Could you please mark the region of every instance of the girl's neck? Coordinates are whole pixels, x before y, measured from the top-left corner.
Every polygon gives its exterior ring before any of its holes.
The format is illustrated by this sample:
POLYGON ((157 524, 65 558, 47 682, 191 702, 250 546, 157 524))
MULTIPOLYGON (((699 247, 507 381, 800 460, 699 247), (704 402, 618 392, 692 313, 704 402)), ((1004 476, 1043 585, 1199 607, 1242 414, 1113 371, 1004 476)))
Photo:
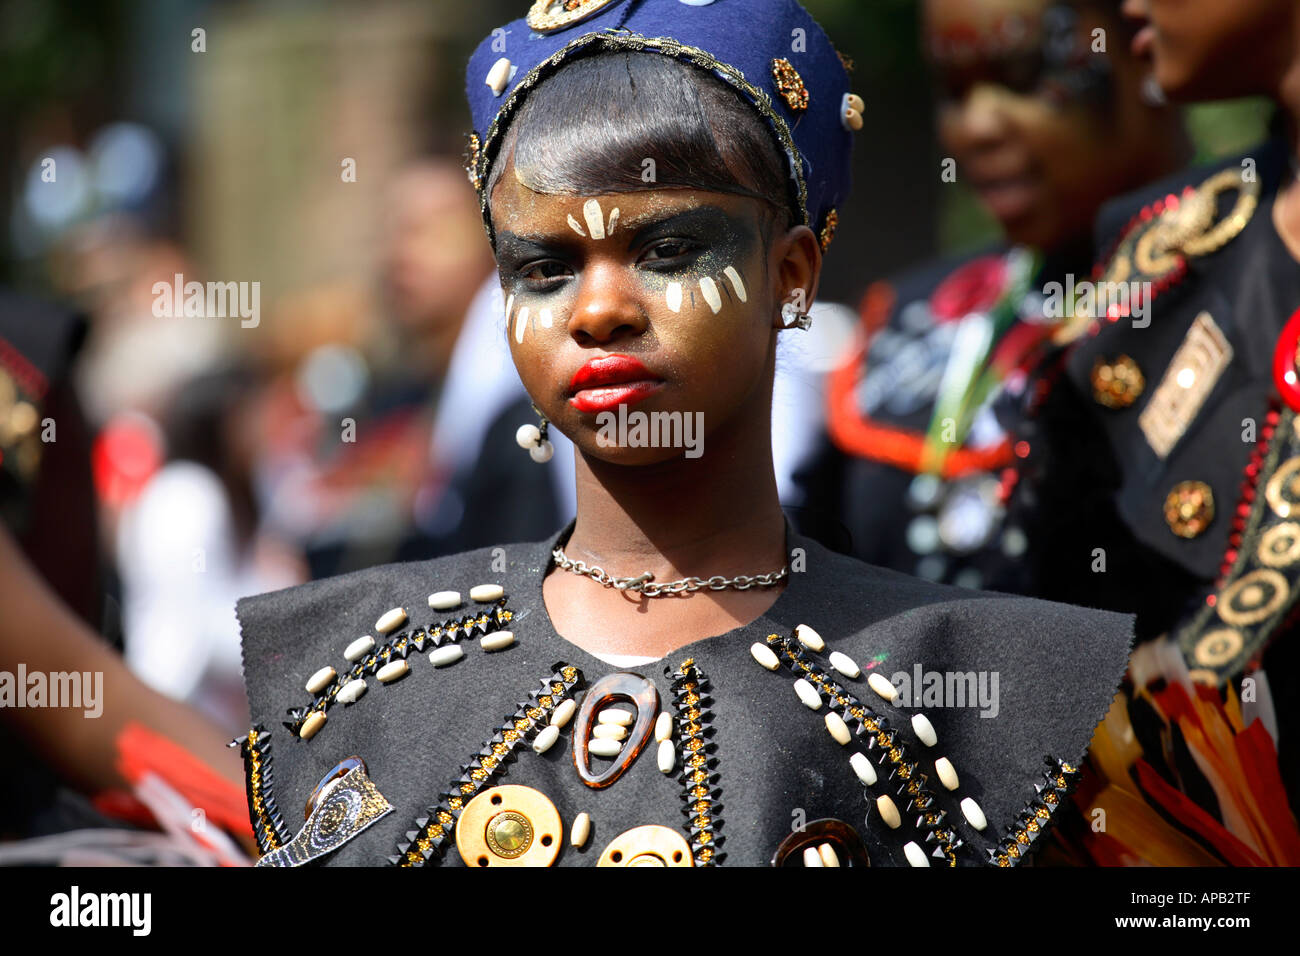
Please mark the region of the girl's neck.
POLYGON ((677 456, 654 465, 637 467, 611 464, 577 452, 577 521, 565 551, 570 558, 598 565, 615 577, 629 577, 650 571, 658 582, 687 577, 751 575, 774 571, 786 564, 784 523, 772 463, 769 413, 737 416, 738 426, 711 432, 698 457, 677 456))

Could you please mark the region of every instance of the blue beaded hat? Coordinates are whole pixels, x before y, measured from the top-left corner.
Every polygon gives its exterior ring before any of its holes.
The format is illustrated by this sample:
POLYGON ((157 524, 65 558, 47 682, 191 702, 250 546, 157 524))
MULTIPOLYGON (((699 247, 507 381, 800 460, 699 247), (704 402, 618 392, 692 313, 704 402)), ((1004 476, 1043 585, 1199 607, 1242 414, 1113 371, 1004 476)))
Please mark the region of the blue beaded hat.
POLYGON ((847 66, 821 28, 796 0, 535 0, 525 17, 496 30, 474 51, 467 69, 467 93, 474 124, 469 146, 468 173, 478 194, 488 235, 492 235, 485 188, 488 172, 510 120, 532 88, 571 59, 597 52, 635 50, 671 56, 708 71, 733 87, 760 112, 790 164, 790 195, 796 223, 810 226, 819 236, 824 251, 829 246, 839 219, 837 210, 849 194, 852 133, 862 128, 863 100, 851 94, 847 66))

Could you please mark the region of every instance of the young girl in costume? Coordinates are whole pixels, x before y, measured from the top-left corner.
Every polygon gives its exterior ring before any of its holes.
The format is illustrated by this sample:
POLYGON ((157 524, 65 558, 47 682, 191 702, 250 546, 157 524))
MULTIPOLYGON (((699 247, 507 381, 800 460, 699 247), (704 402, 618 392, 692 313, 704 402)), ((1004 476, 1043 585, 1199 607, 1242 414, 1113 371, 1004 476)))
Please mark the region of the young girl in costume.
POLYGON ((548 430, 560 429, 576 446, 578 517, 549 538, 360 572, 240 602, 253 729, 243 741, 251 811, 266 865, 787 865, 1016 865, 1049 827, 1125 666, 1131 627, 1122 616, 933 585, 837 555, 795 532, 780 511, 772 468, 770 411, 776 337, 800 334, 848 191, 848 157, 864 108, 832 43, 796 1, 538 0, 525 18, 492 33, 469 61, 468 86, 474 121, 469 168, 500 270, 508 345, 540 419, 520 427, 520 468, 549 455, 548 430))

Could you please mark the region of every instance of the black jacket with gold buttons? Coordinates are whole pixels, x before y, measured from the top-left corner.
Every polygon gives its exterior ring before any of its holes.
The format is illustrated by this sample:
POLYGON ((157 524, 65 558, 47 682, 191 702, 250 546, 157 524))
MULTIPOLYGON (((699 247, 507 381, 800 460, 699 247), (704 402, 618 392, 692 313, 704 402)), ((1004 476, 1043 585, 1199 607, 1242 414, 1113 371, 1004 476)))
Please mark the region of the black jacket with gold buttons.
POLYGON ((792 574, 775 604, 756 621, 627 672, 585 652, 555 633, 541 586, 573 524, 545 541, 482 549, 426 562, 380 567, 240 601, 245 676, 255 728, 243 740, 252 821, 267 865, 315 862, 343 865, 561 864, 767 865, 776 859, 798 864, 822 847, 847 865, 1014 865, 1026 858, 1062 810, 1093 729, 1106 711, 1127 662, 1132 620, 1120 615, 936 585, 863 564, 795 533, 786 523, 792 574), (587 753, 596 708, 609 704, 637 714, 614 757, 587 753), (427 597, 443 590, 459 592, 461 604, 433 611, 427 597), (571 841, 574 822, 585 812, 591 833, 580 848, 571 841), (612 784, 589 786, 575 764, 575 737, 586 777, 615 776, 612 784))
POLYGON ((1038 563, 1051 569, 1040 595, 1136 613, 1139 639, 1169 639, 1196 680, 1235 690, 1243 675, 1266 676, 1277 711, 1274 732, 1287 791, 1300 794, 1300 766, 1292 753, 1300 716, 1290 703, 1299 691, 1293 623, 1300 580, 1300 531, 1292 503, 1300 500, 1300 438, 1296 413, 1300 400, 1279 385, 1275 365, 1295 379, 1295 344, 1286 345, 1286 328, 1300 306, 1300 265, 1279 237, 1272 215, 1279 187, 1290 176, 1285 143, 1275 140, 1214 166, 1191 170, 1107 207, 1098 234, 1108 237, 1091 314, 1081 314, 1060 336, 1069 346, 1047 378, 1051 389, 1024 481, 1039 522, 1053 522, 1056 534, 1031 536, 1056 553, 1038 563), (1136 310, 1113 291, 1133 283, 1150 290, 1150 300, 1136 310), (1102 283, 1113 284, 1103 300, 1102 283))

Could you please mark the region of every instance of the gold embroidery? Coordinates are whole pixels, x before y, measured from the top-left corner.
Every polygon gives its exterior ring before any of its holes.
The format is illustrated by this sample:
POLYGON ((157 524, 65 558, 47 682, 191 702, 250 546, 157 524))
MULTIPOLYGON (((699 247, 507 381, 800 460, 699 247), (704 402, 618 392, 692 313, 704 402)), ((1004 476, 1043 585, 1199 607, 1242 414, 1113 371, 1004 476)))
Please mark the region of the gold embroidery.
POLYGON ((1159 385, 1139 417, 1139 423, 1151 447, 1161 459, 1166 458, 1196 417, 1205 400, 1233 359, 1233 348, 1208 312, 1202 312, 1197 317, 1174 356, 1159 385))
POLYGON ((802 78, 790 61, 784 58, 777 58, 772 61, 772 74, 777 89, 792 112, 801 113, 808 108, 810 97, 802 78))

